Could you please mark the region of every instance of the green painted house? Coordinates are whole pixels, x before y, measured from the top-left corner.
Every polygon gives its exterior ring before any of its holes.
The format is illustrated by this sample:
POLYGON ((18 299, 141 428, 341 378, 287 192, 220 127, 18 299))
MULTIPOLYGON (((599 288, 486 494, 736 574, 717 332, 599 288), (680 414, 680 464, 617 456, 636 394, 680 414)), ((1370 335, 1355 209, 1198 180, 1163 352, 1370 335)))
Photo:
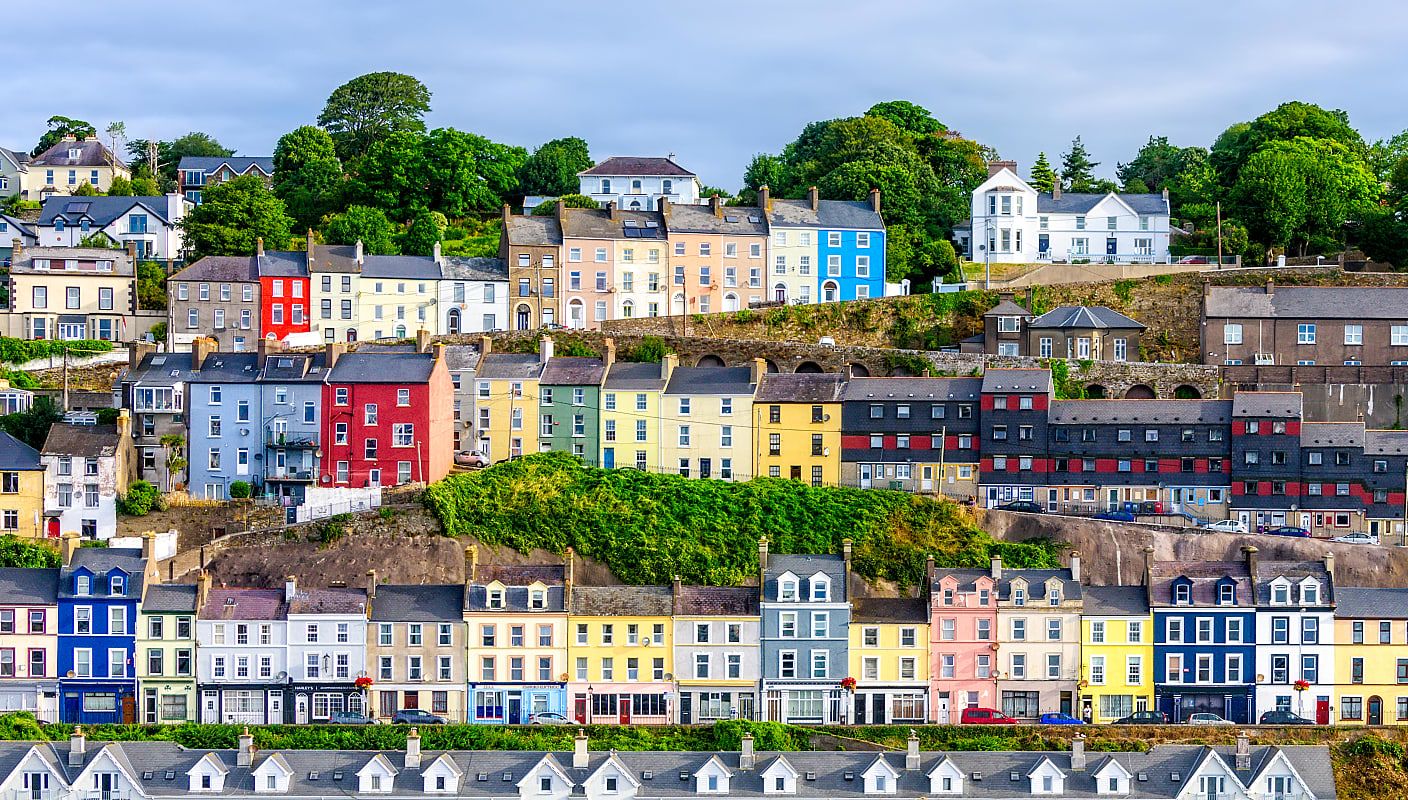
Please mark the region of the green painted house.
POLYGON ((539 384, 539 449, 572 453, 591 466, 600 466, 599 421, 599 392, 611 357, 608 351, 608 360, 584 357, 551 357, 543 369, 539 384))

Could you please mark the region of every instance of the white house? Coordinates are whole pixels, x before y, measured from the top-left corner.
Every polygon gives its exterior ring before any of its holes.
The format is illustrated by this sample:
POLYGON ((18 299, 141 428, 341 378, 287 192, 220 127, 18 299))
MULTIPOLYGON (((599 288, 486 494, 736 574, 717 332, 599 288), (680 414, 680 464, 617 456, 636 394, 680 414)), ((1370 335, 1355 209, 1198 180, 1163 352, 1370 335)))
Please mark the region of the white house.
POLYGON ((0 197, 8 197, 21 193, 23 176, 27 171, 30 158, 28 153, 21 151, 15 151, 0 147, 0 197))
POLYGON ((468 258, 440 256, 436 243, 436 259, 440 265, 442 278, 437 284, 438 296, 436 306, 441 317, 438 331, 444 334, 456 334, 504 329, 508 328, 508 269, 505 261, 498 258, 468 258))
POLYGON ((196 626, 197 652, 197 688, 200 698, 199 720, 203 723, 248 724, 278 724, 284 721, 284 689, 288 676, 287 653, 287 606, 282 591, 276 589, 208 588, 208 577, 203 575, 196 626))
POLYGON ((294 724, 327 722, 331 714, 344 711, 364 712, 365 697, 362 689, 355 686, 355 679, 366 676, 366 640, 368 607, 366 590, 344 588, 300 589, 291 575, 286 581, 284 595, 288 608, 288 632, 289 698, 285 713, 287 721, 294 724))
POLYGON ((1333 555, 1327 555, 1323 561, 1284 561, 1258 560, 1253 578, 1256 597, 1256 668, 1257 679, 1255 718, 1268 711, 1288 711, 1312 720, 1321 719, 1330 723, 1336 677, 1333 639, 1334 623, 1333 555), (1304 688, 1298 688, 1298 681, 1304 681, 1304 688))
POLYGON ((965 255, 972 260, 1012 263, 1050 262, 1059 263, 1167 263, 1169 259, 1170 214, 1167 194, 1087 193, 1039 192, 1017 175, 1016 161, 996 161, 989 164, 989 176, 972 194, 970 226, 954 230, 965 255))
POLYGON ((700 203, 700 183, 695 175, 674 162, 671 157, 611 157, 587 170, 579 173, 579 193, 592 198, 602 205, 614 200, 617 208, 624 210, 651 211, 659 207, 659 199, 664 197, 672 204, 684 204, 691 205, 700 203))
POLYGON ((45 468, 45 507, 52 533, 55 518, 59 534, 76 532, 88 540, 107 540, 116 535, 116 504, 118 496, 126 492, 134 469, 128 411, 121 410, 117 425, 85 425, 58 423, 51 426, 41 452, 41 459, 45 468))
POLYGON ((173 193, 162 197, 99 196, 93 197, 58 195, 45 198, 39 221, 33 225, 40 247, 77 247, 84 239, 101 234, 121 249, 135 243, 137 258, 159 260, 180 258, 183 247, 183 237, 178 224, 193 205, 180 194, 173 193))

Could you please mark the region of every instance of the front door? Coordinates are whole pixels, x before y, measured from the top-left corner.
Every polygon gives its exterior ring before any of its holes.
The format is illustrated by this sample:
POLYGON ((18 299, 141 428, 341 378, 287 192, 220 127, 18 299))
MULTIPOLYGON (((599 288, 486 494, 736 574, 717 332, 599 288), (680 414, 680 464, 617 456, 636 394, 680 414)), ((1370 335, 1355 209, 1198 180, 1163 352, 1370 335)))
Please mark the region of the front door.
POLYGON ((614 469, 614 448, 609 447, 603 449, 602 462, 604 468, 609 469, 614 469))
POLYGON ((580 724, 585 724, 587 720, 587 701, 585 696, 577 695, 574 701, 574 710, 573 715, 575 720, 580 724))
POLYGON ((96 786, 100 800, 111 800, 116 786, 116 773, 106 772, 100 772, 95 774, 96 781, 96 786))
POLYGON ((1073 701, 1072 694, 1066 690, 1060 693, 1059 708, 1060 712, 1069 716, 1072 714, 1073 706, 1073 701))
POLYGON ((1368 725, 1375 726, 1383 724, 1383 706, 1381 698, 1377 696, 1370 696, 1368 703, 1368 708, 1366 721, 1368 725))
POLYGON ((1117 238, 1111 237, 1107 238, 1106 247, 1106 254, 1112 256, 1117 254, 1117 238))
POLYGON ((872 468, 870 464, 861 464, 859 467, 859 482, 860 488, 870 488, 872 480, 872 468))
POLYGON ((1321 697, 1317 699, 1315 710, 1315 721, 1317 725, 1328 725, 1330 722, 1330 702, 1328 697, 1321 697))
POLYGON ((933 490, 933 466, 926 465, 921 468, 921 491, 928 492, 933 490))
POLYGON ((155 724, 158 720, 158 715, 157 694, 155 689, 146 689, 144 693, 143 710, 143 721, 148 724, 155 724))
POLYGON ((1050 239, 1049 234, 1039 234, 1038 245, 1038 251, 1040 255, 1044 256, 1048 254, 1050 249, 1050 239))
POLYGON ((936 710, 936 717, 935 721, 939 724, 947 724, 950 722, 949 713, 950 695, 946 692, 941 692, 938 696, 936 710))
POLYGON ((56 539, 60 537, 60 521, 58 517, 52 517, 48 519, 47 526, 47 537, 56 539))
MULTIPOLYGON (((872 706, 871 711, 873 724, 881 725, 886 723, 885 716, 885 704, 883 695, 872 696, 872 706)), ((858 717, 858 720, 862 718, 858 717)))
POLYGON ((855 693, 854 698, 854 718, 859 724, 863 724, 865 721, 867 695, 859 693, 855 693))
POLYGON ((620 698, 619 715, 620 724, 625 725, 630 724, 631 702, 629 695, 624 695, 620 698))
POLYGON ((505 721, 508 724, 519 724, 522 722, 521 717, 521 695, 512 692, 508 697, 507 714, 505 721))
POLYGON ((309 721, 308 699, 306 695, 300 695, 296 698, 295 715, 295 722, 299 725, 307 725, 309 721))
POLYGON ((680 719, 680 723, 687 725, 692 723, 692 699, 693 695, 690 693, 681 693, 679 697, 680 719))
POLYGON ((710 478, 712 473, 711 466, 711 459, 707 458, 701 458, 699 461, 699 478, 710 478))

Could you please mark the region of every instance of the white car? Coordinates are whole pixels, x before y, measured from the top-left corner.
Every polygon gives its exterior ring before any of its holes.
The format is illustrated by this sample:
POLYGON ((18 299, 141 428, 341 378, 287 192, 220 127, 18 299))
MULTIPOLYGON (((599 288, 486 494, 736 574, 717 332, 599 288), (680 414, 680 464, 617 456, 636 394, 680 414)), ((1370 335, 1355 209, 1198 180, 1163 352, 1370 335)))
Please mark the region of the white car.
POLYGON ((1216 714, 1210 713, 1196 713, 1189 716, 1186 722, 1190 725, 1229 726, 1235 724, 1230 721, 1223 718, 1216 714))
POLYGON ((1354 544, 1378 545, 1379 541, 1378 537, 1362 532, 1355 532, 1330 539, 1332 542, 1354 544))
POLYGON ((1246 523, 1238 520, 1228 519, 1205 524, 1201 527, 1205 530, 1217 532, 1245 534, 1250 532, 1246 523))

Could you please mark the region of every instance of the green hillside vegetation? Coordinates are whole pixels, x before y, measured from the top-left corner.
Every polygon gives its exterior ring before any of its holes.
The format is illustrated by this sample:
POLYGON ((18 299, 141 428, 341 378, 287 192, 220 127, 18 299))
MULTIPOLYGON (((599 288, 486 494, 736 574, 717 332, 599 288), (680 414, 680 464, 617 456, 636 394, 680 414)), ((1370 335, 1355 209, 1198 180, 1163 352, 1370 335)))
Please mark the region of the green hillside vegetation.
POLYGON ((526 552, 536 547, 563 554, 568 547, 603 563, 628 584, 668 583, 676 574, 689 583, 732 586, 756 575, 758 539, 768 537, 772 553, 841 553, 842 539, 853 539, 853 564, 857 574, 913 586, 922 582, 926 556, 933 555, 941 566, 986 567, 995 553, 1014 567, 1057 567, 1059 547, 1051 542, 1000 543, 979 529, 961 506, 897 491, 817 487, 790 480, 764 478, 734 482, 591 468, 565 453, 543 453, 476 472, 453 476, 426 489, 425 501, 450 536, 471 536, 482 542, 526 552))

